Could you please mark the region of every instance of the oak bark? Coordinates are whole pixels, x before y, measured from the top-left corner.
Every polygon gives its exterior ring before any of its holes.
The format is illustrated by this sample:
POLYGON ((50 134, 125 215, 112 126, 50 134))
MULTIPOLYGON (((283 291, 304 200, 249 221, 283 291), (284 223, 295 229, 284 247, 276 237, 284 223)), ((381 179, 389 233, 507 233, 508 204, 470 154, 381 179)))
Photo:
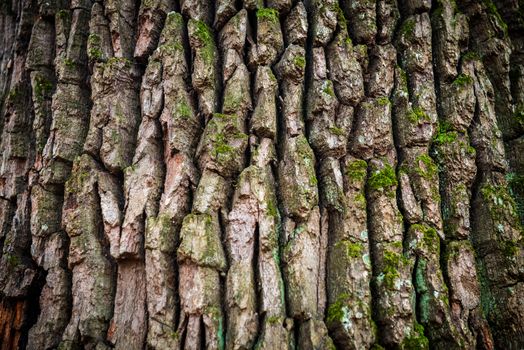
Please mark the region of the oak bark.
POLYGON ((263 0, 47 0, 3 0, 0 13, 0 349, 521 349, 524 345, 524 3, 516 0, 263 0))

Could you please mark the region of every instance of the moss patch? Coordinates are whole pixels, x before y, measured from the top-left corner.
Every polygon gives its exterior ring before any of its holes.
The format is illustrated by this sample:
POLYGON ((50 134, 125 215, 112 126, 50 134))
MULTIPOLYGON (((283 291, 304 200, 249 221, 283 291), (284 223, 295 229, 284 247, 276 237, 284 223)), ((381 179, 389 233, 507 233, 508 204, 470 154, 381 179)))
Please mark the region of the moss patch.
POLYGON ((428 339, 424 335, 424 327, 421 325, 415 322, 414 329, 412 333, 407 337, 403 341, 401 348, 405 350, 418 350, 418 349, 422 350, 429 349, 429 343, 428 339))
POLYGON ((466 74, 459 74, 456 79, 452 82, 453 85, 458 86, 463 86, 468 85, 473 83, 473 78, 470 76, 466 74))
POLYGON ((417 157, 416 160, 418 164, 415 170, 417 174, 427 180, 431 180, 434 179, 437 174, 438 170, 437 166, 429 155, 424 154, 417 157))
POLYGON ((458 135, 457 131, 452 131, 451 129, 451 125, 445 122, 440 122, 438 128, 437 132, 433 138, 433 142, 438 145, 441 145, 453 142, 457 139, 458 135))
POLYGON ((395 171, 388 163, 384 168, 371 174, 368 181, 369 188, 373 190, 377 190, 388 191, 389 194, 394 194, 394 192, 389 190, 398 185, 398 182, 396 176, 395 171))
POLYGON ((430 121, 430 117, 419 107, 414 107, 407 115, 408 120, 412 123, 418 123, 421 121, 430 121))
POLYGON ((301 69, 304 69, 306 65, 306 60, 304 56, 296 56, 293 61, 295 65, 301 69))
POLYGON ((346 174, 351 180, 362 181, 366 178, 367 170, 367 165, 366 161, 362 160, 356 160, 349 163, 346 168, 346 174))
POLYGON ((256 15, 257 19, 261 19, 270 21, 271 22, 278 23, 279 19, 279 13, 277 10, 270 8, 260 8, 259 10, 258 8, 256 15))

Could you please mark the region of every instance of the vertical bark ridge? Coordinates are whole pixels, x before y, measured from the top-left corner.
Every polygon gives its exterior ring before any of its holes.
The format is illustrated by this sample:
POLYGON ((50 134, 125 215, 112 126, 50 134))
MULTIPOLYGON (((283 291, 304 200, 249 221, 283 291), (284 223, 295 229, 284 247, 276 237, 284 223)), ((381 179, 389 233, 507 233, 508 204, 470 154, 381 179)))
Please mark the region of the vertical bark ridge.
MULTIPOLYGON (((279 144, 280 152, 278 175, 280 198, 283 208, 283 248, 282 257, 288 314, 294 321, 296 343, 299 348, 323 349, 333 346, 324 322, 325 294, 325 241, 327 230, 322 230, 318 194, 318 183, 315 167, 316 163, 315 156, 307 139, 304 120, 305 100, 305 70, 307 62, 311 62, 311 53, 306 53, 305 48, 311 45, 305 42, 311 31, 311 18, 303 4, 299 1, 284 22, 284 41, 275 46, 283 52, 275 68, 281 87, 283 128, 279 144)), ((311 10, 315 4, 305 3, 311 10)))
POLYGON ((221 114, 217 114, 219 103, 219 63, 221 62, 215 35, 210 26, 214 16, 210 1, 182 1, 181 9, 184 14, 189 15, 188 30, 193 59, 192 84, 197 94, 199 111, 206 123, 196 150, 196 159, 201 175, 193 200, 192 212, 183 219, 177 256, 179 267, 179 287, 181 310, 179 329, 184 341, 181 346, 185 349, 202 348, 223 349, 225 342, 225 323, 222 302, 222 284, 221 275, 226 269, 227 263, 222 242, 223 233, 221 219, 226 217, 230 178, 239 171, 238 167, 244 163, 242 159, 247 141, 243 132, 244 124, 241 116, 221 114))
MULTIPOLYGON (((0 196, 2 204, 0 243, 1 249, 0 258, 0 348, 5 349, 24 347, 27 341, 27 332, 35 321, 35 304, 32 300, 37 299, 41 288, 42 272, 31 258, 31 242, 30 219, 31 204, 30 195, 31 188, 29 182, 31 169, 35 161, 35 135, 32 131, 33 122, 31 76, 27 68, 31 63, 30 47, 29 43, 32 36, 32 28, 35 23, 35 14, 39 12, 35 3, 29 1, 5 2, 1 8, 2 28, 1 40, 2 44, 2 77, 0 81, 2 96, 0 111, 2 118, 0 144, 2 155, 0 159, 0 196)), ((44 64, 52 60, 52 52, 42 52, 44 64)), ((40 121, 49 115, 40 109, 40 121)), ((41 22, 37 22, 43 27, 50 28, 41 22)))
POLYGON ((407 253, 415 259, 413 275, 413 282, 416 293, 416 304, 417 320, 423 327, 432 345, 436 348, 462 348, 465 344, 464 337, 459 333, 451 317, 448 288, 445 282, 440 263, 440 252, 441 240, 445 240, 441 218, 438 167, 428 153, 433 136, 437 128, 437 103, 433 67, 432 27, 429 14, 430 2, 424 1, 412 2, 406 1, 401 4, 402 19, 396 39, 400 63, 395 73, 394 111, 396 121, 395 132, 401 159, 398 169, 400 188, 401 203, 406 229, 405 242, 407 253))
POLYGON ((443 228, 445 237, 443 257, 444 269, 448 283, 452 320, 462 338, 462 346, 475 346, 485 348, 493 348, 493 342, 489 328, 485 320, 480 302, 480 286, 478 273, 475 263, 474 251, 470 241, 471 234, 470 201, 477 169, 475 162, 476 151, 470 144, 470 126, 473 120, 477 103, 472 82, 473 73, 468 69, 471 55, 465 54, 469 29, 467 18, 450 2, 442 0, 432 14, 434 53, 437 80, 439 124, 433 140, 433 155, 440 168, 443 228), (464 259, 456 259, 459 254, 464 259))

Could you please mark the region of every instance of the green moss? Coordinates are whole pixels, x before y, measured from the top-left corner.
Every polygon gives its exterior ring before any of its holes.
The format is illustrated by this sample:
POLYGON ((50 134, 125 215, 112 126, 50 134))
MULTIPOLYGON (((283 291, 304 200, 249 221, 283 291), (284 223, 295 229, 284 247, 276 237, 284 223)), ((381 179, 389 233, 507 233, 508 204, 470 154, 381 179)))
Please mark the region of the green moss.
POLYGON ((137 168, 137 165, 136 164, 132 164, 128 166, 123 169, 123 171, 125 174, 129 174, 134 172, 137 168))
POLYGON ((347 22, 344 14, 343 11, 339 5, 338 2, 335 2, 333 6, 333 9, 337 14, 338 25, 343 29, 347 30, 347 22))
POLYGON ((358 242, 356 243, 347 240, 343 240, 336 243, 334 247, 340 248, 344 248, 346 253, 347 257, 352 259, 357 258, 361 258, 364 253, 364 248, 363 244, 358 242))
POLYGON ((304 56, 296 56, 294 59, 294 64, 298 67, 302 69, 304 69, 306 65, 306 60, 304 56))
POLYGON ((403 24, 400 30, 400 34, 403 36, 409 36, 413 34, 415 27, 416 22, 415 21, 414 19, 407 19, 403 24))
POLYGON ((269 199, 267 202, 267 209, 268 213, 270 216, 277 217, 279 214, 278 210, 273 200, 269 199))
POLYGON ((43 99, 51 94, 53 88, 53 84, 48 80, 43 77, 40 76, 36 78, 34 89, 34 94, 35 98, 39 101, 42 101, 43 99))
POLYGON ((13 268, 19 265, 20 265, 21 261, 20 257, 18 255, 10 253, 6 253, 5 255, 6 259, 7 262, 10 267, 13 268))
POLYGON ((436 230, 433 228, 429 226, 422 224, 413 224, 411 227, 412 230, 418 231, 422 233, 423 234, 422 241, 427 249, 428 248, 439 250, 440 246, 439 245, 439 238, 436 230))
POLYGON ((183 16, 179 13, 175 11, 172 11, 168 13, 166 20, 166 26, 180 26, 184 24, 183 20, 183 16))
POLYGON ((279 19, 279 13, 277 10, 270 8, 260 8, 259 10, 258 8, 256 15, 257 19, 263 19, 267 20, 271 22, 278 23, 279 19))
POLYGON ((426 154, 424 154, 417 157, 416 160, 418 164, 415 170, 417 174, 427 180, 431 180, 434 179, 438 172, 438 168, 431 157, 426 154), (420 166, 420 163, 422 163, 422 166, 420 166))
MULTIPOLYGON (((314 154, 305 136, 301 135, 297 137, 296 146, 296 151, 301 158, 302 156, 302 162, 308 177, 309 181, 309 185, 312 187, 316 187, 318 183, 318 180, 316 176, 315 169, 314 158, 314 154)), ((304 191, 309 191, 308 189, 304 191)))
POLYGON ((395 170, 387 163, 382 170, 373 172, 370 176, 368 182, 369 188, 373 190, 379 190, 388 191, 393 187, 397 186, 398 182, 396 177, 395 170))
POLYGON ((244 139, 248 137, 247 135, 241 132, 231 133, 225 134, 226 130, 231 126, 238 130, 238 117, 235 115, 230 115, 215 113, 209 123, 212 128, 216 132, 210 135, 212 148, 211 152, 218 163, 225 164, 229 162, 232 158, 237 156, 237 150, 229 144, 235 139, 244 139))
POLYGON ((481 57, 480 54, 474 51, 467 51, 462 57, 463 61, 480 61, 481 57))
POLYGON ((170 334, 170 336, 171 338, 177 340, 175 339, 179 339, 179 332, 177 331, 172 331, 170 334))
POLYGON ((480 191, 484 199, 489 204, 489 208, 492 220, 496 222, 504 222, 508 216, 511 218, 518 218, 516 210, 516 204, 513 198, 509 193, 507 187, 503 186, 494 186, 490 184, 486 184, 486 185, 482 187, 480 191))
POLYGON ((189 105, 186 103, 187 102, 183 100, 176 104, 175 113, 174 117, 181 117, 186 119, 191 117, 192 115, 191 109, 189 105))
POLYGON ((196 20, 192 20, 195 25, 195 35, 200 41, 203 45, 203 48, 201 50, 203 59, 206 64, 210 65, 214 63, 215 55, 215 46, 213 34, 210 28, 205 22, 196 20))
POLYGON ((364 195, 365 194, 359 193, 355 195, 354 200, 356 204, 360 205, 360 206, 365 208, 366 203, 366 199, 364 195))
POLYGON ((333 88, 333 83, 329 80, 328 80, 324 83, 323 88, 323 92, 328 95, 334 97, 335 95, 333 88))
POLYGON ((88 54, 91 59, 98 59, 102 58, 103 54, 100 48, 101 40, 99 36, 97 34, 91 33, 88 38, 88 48, 89 46, 88 54))
POLYGON ((422 350, 429 349, 429 343, 428 339, 424 335, 424 327, 421 325, 415 322, 414 329, 412 333, 407 337, 406 337, 402 343, 401 348, 405 350, 422 350))
POLYGON ((362 160, 356 160, 349 163, 346 168, 346 174, 350 179, 358 181, 362 181, 366 178, 367 172, 367 165, 366 161, 362 160))
POLYGON ((76 66, 75 62, 70 59, 66 58, 64 58, 63 61, 64 65, 69 68, 74 68, 76 66))
POLYGON ((346 317, 347 319, 347 304, 350 296, 346 293, 341 293, 337 298, 335 302, 329 306, 326 320, 328 323, 339 322, 343 322, 346 317))
POLYGON ((419 107, 415 107, 409 112, 407 116, 408 120, 412 123, 418 123, 421 121, 430 121, 430 117, 419 107))
POLYGON ((282 317, 278 316, 271 316, 266 319, 266 321, 267 323, 272 324, 276 324, 282 322, 282 317))
POLYGON ((384 285, 389 289, 395 289, 395 280, 400 278, 400 274, 398 270, 400 266, 400 261, 402 257, 400 254, 385 251, 384 254, 384 267, 382 271, 383 281, 384 285))
POLYGON ((473 78, 470 76, 466 74, 462 73, 463 74, 459 74, 452 84, 456 86, 463 86, 468 85, 473 83, 473 78))
POLYGON ((501 243, 501 249, 504 255, 509 258, 515 257, 517 256, 519 251, 519 247, 518 244, 512 241, 504 241, 502 242, 501 243))
POLYGON ((496 6, 493 2, 492 0, 483 0, 483 2, 486 7, 488 11, 496 20, 498 24, 499 24, 503 31, 505 36, 509 35, 508 34, 508 27, 507 25, 502 18, 496 6))
POLYGON ((389 99, 390 98, 383 96, 385 97, 381 97, 377 99, 377 102, 379 106, 386 106, 390 104, 391 103, 389 99))
POLYGON ((457 139, 458 135, 459 134, 455 131, 451 131, 451 125, 447 123, 443 122, 442 121, 439 125, 437 132, 433 138, 433 142, 438 145, 441 145, 453 142, 457 139))
POLYGON ((317 175, 310 175, 309 180, 309 181, 312 186, 316 186, 318 184, 318 180, 316 176, 317 175))
POLYGON ((69 16, 69 12, 70 11, 62 9, 64 10, 61 10, 56 13, 56 17, 60 19, 65 19, 69 16))
POLYGON ((86 181, 90 178, 90 174, 87 170, 80 167, 80 168, 76 169, 71 175, 71 176, 67 181, 65 185, 66 192, 71 193, 79 193, 81 190, 85 182, 86 181))
POLYGON ((329 129, 332 134, 339 136, 343 136, 345 134, 343 129, 335 126, 331 127, 329 129))

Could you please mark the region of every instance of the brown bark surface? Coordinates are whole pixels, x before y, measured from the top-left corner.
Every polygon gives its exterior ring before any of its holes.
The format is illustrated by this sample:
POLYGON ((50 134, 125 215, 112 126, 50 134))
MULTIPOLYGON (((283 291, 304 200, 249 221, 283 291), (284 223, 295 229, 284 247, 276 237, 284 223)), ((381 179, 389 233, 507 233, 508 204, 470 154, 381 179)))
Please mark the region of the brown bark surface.
POLYGON ((0 5, 0 349, 185 349, 520 349, 524 347, 524 63, 524 3, 512 0, 5 0, 0 5))

